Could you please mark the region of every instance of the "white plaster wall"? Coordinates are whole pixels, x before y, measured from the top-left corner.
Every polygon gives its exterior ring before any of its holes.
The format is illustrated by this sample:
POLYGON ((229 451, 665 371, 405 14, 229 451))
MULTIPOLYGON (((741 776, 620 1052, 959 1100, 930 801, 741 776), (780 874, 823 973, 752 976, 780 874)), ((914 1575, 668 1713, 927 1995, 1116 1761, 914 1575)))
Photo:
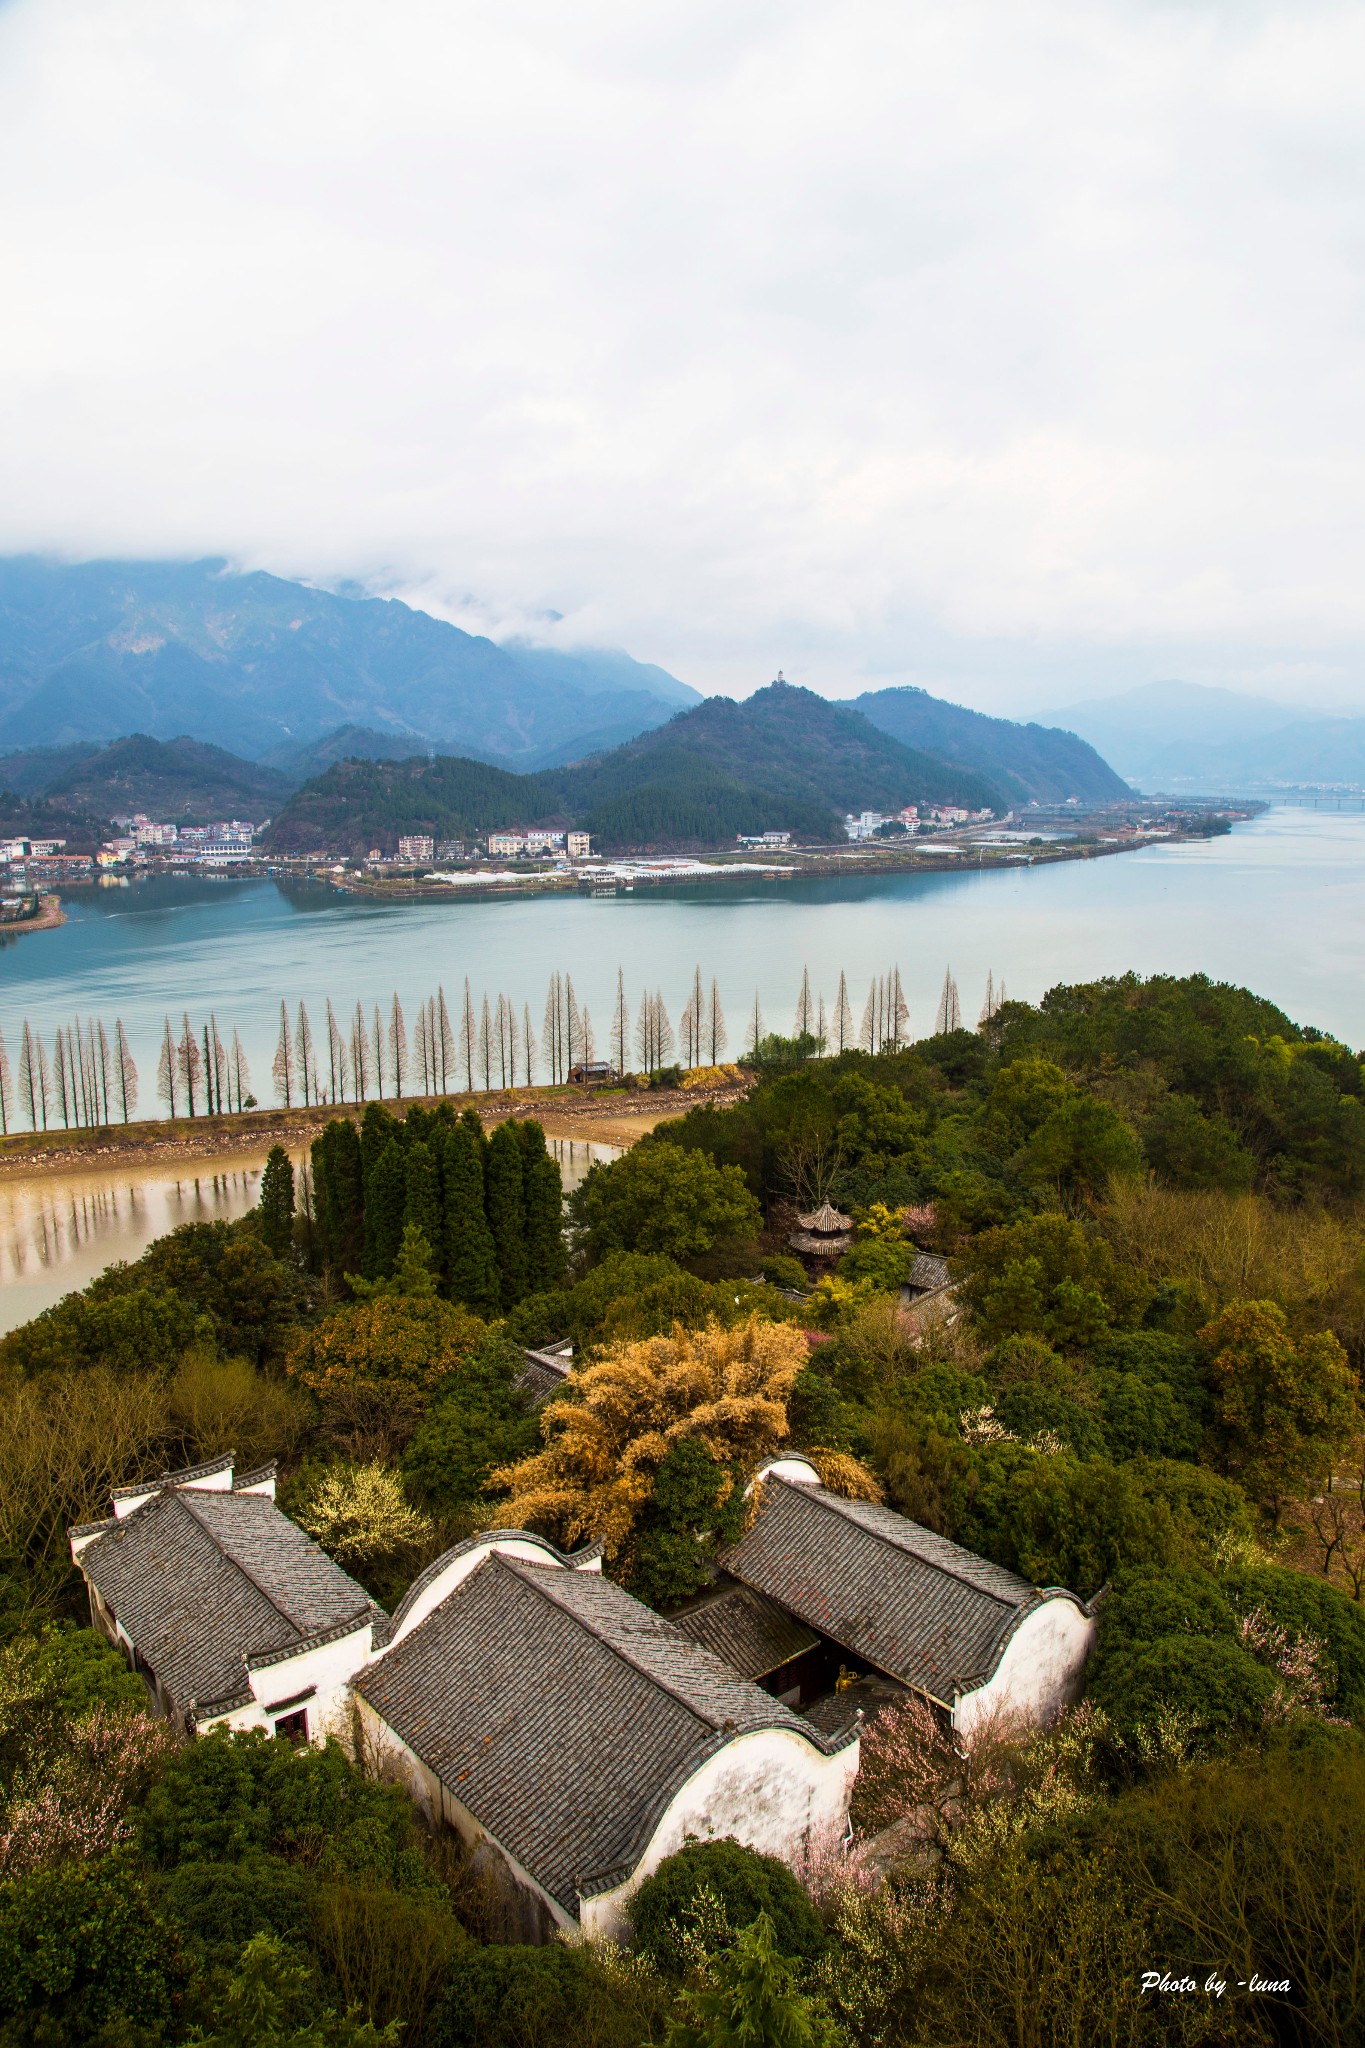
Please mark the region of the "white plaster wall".
POLYGON ((953 1709, 953 1726, 960 1735, 966 1735, 997 1714, 1007 1719, 1047 1723, 1078 1696, 1097 1625, 1072 1599, 1051 1599, 1028 1615, 1012 1635, 999 1665, 987 1684, 960 1698, 953 1709))
POLYGON ((806 1849, 845 1831, 850 1795, 859 1764, 858 1741, 829 1757, 794 1730, 768 1729, 737 1737, 706 1761, 674 1796, 634 1871, 619 1887, 583 1901, 579 1918, 585 1935, 620 1939, 629 1931, 629 1898, 642 1881, 692 1836, 704 1839, 731 1836, 755 1850, 794 1865, 806 1849))
POLYGON ((803 1458, 792 1456, 773 1458, 759 1468, 745 1490, 746 1495, 765 1479, 772 1476, 797 1484, 820 1486, 821 1482, 817 1469, 803 1458))
POLYGON ((372 1657, 373 1624, 367 1620, 359 1629, 345 1636, 305 1650, 287 1659, 248 1672, 248 1680, 267 1726, 272 1718, 268 1711, 271 1703, 283 1701, 314 1685, 315 1697, 306 1702, 311 1740, 320 1741, 328 1734, 339 1734, 351 1711, 350 1681, 372 1657))
POLYGON ((552 1550, 532 1536, 528 1534, 496 1538, 478 1543, 450 1560, 447 1566, 433 1578, 404 1617, 389 1644, 380 1648, 375 1655, 382 1656, 421 1624, 450 1593, 493 1552, 541 1565, 560 1563, 552 1550))

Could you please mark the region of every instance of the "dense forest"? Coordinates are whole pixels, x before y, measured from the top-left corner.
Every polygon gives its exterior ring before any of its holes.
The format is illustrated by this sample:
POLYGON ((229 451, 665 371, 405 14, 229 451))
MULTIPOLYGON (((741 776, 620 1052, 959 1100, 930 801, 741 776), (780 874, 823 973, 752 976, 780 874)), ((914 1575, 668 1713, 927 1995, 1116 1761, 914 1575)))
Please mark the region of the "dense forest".
POLYGON ((651 845, 702 846, 732 844, 738 833, 784 828, 803 838, 828 841, 842 837, 842 815, 850 809, 938 802, 1003 811, 1007 805, 993 782, 969 770, 904 746, 854 712, 830 704, 810 692, 776 682, 741 704, 717 697, 676 716, 662 727, 577 765, 520 778, 470 761, 446 759, 340 763, 299 792, 276 818, 267 843, 276 852, 393 850, 400 832, 466 839, 491 828, 533 823, 581 825, 605 848, 651 845))
POLYGON ((274 1153, 254 1212, 239 1224, 189 1224, 1 1341, 0 1482, 0 2042, 317 2043, 882 2048, 1358 2042, 1364 2030, 1365 1425, 1365 1089, 1359 1057, 1247 992, 1203 980, 1125 978, 1052 992, 907 1047, 829 1055, 816 1037, 760 1039, 741 1102, 696 1108, 590 1174, 563 1209, 538 1127, 372 1103, 318 1138, 306 1178, 274 1153), (143 1685, 85 1625, 63 1531, 101 1511, 110 1486, 233 1445, 241 1461, 281 1460, 281 1505, 385 1605, 451 1541, 495 1523, 605 1543, 609 1573, 665 1613, 707 1581, 757 1455, 788 1445, 818 1460, 827 1485, 888 1504, 1033 1581, 1097 1597, 1098 1640, 1082 1701, 1049 1730, 992 1729, 961 1747, 913 1695, 864 1729, 851 1847, 794 1873, 733 1843, 691 1844, 644 1884, 628 1949, 502 1946, 479 1872, 341 1750, 220 1736, 184 1743, 150 1715, 143 1685), (835 1261, 799 1261, 788 1244, 795 1217, 829 1199, 852 1217, 852 1245, 835 1261), (572 1339, 575 1367, 538 1409, 521 1384, 526 1348, 572 1339), (923 1251, 947 1260, 954 1290, 936 1308, 905 1311, 901 1291, 923 1251))

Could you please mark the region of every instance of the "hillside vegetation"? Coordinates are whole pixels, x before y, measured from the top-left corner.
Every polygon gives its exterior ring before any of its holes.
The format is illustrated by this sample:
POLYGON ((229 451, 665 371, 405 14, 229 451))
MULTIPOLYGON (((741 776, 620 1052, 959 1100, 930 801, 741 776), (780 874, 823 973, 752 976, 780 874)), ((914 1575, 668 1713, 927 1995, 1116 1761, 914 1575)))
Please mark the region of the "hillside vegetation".
POLYGON ((851 704, 875 726, 907 745, 958 762, 995 781, 1014 802, 1063 802, 1070 798, 1098 802, 1128 799, 1132 791, 1090 744, 1069 730, 987 716, 945 701, 912 686, 866 693, 851 704))
POLYGON ((589 1174, 564 1215, 540 1129, 422 1105, 339 1116, 315 1142, 307 1199, 277 1148, 250 1217, 182 1227, 0 1342, 0 1698, 0 2040, 29 2043, 396 2048, 551 2048, 715 2048, 741 2040, 806 2048, 1357 2048, 1365 2022, 1359 1959, 1365 1940, 1365 1418, 1365 1098, 1360 1057, 1246 991, 1191 975, 1073 985, 906 1048, 820 1057, 814 1039, 760 1041, 744 1101, 699 1107, 589 1174), (142 1683, 89 1628, 65 1529, 107 1511, 108 1488, 231 1446, 242 1466, 278 1457, 283 1507, 382 1602, 471 1530, 524 1521, 562 1542, 601 1541, 604 1570, 665 1614, 703 1588, 743 1519, 746 1476, 783 1447, 809 1457, 833 1491, 877 1500, 1036 1584, 1104 1595, 1084 1697, 1050 1729, 994 1723, 959 1741, 918 1696, 872 1708, 862 1729, 850 1844, 816 1845, 796 1873, 731 1841, 685 1843, 633 1900, 631 1946, 502 1946, 488 1887, 448 1833, 427 1835, 406 1794, 342 1752, 220 1733, 183 1743, 150 1713, 142 1683), (820 1278, 790 1254, 792 1213, 830 1195, 853 1215, 853 1244, 820 1278), (949 1260, 954 1312, 902 1311, 900 1289, 919 1249, 949 1260), (525 1346, 572 1338, 573 1371, 539 1410, 519 1387, 525 1346), (1226 1996, 1143 1990, 1145 1971, 1222 1982, 1226 1996))
POLYGON ((741 704, 717 697, 675 717, 665 726, 584 763, 526 778, 452 759, 340 763, 300 791, 277 817, 268 844, 278 852, 393 850, 398 834, 420 831, 458 837, 516 824, 555 822, 582 825, 603 848, 652 846, 703 847, 732 844, 738 833, 787 828, 803 839, 834 840, 842 835, 842 814, 850 809, 948 801, 972 808, 1006 808, 998 789, 970 771, 900 745, 855 713, 785 684, 773 684, 741 704))

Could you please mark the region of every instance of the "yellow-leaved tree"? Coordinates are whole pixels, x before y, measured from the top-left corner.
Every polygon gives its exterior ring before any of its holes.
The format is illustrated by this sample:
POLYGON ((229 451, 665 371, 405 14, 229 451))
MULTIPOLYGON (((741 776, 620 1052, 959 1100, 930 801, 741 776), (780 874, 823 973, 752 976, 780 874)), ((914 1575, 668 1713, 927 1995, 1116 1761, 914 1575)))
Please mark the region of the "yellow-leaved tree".
MULTIPOLYGON (((782 1447, 788 1436, 788 1400, 809 1355, 805 1336, 792 1326, 753 1318, 727 1329, 714 1322, 694 1331, 676 1326, 670 1336, 616 1343, 573 1375, 568 1391, 544 1410, 545 1445, 540 1451, 493 1474, 489 1484, 509 1490, 503 1516, 507 1525, 537 1527, 567 1545, 599 1540, 613 1559, 629 1545, 665 1460, 685 1441, 697 1442, 734 1484, 782 1447)), ((860 1490, 866 1477, 851 1458, 831 1467, 846 1484, 854 1473, 860 1490)))

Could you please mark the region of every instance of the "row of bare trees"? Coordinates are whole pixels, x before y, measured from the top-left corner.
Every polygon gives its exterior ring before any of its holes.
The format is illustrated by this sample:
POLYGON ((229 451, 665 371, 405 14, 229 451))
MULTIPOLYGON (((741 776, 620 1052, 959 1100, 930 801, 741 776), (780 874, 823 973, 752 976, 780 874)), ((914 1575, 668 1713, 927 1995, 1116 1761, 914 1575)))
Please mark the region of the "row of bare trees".
POLYGON ((131 1119, 137 1103, 138 1075, 122 1020, 116 1019, 112 1039, 101 1019, 77 1019, 55 1031, 50 1052, 40 1034, 23 1021, 16 1074, 3 1035, 0 1031, 0 1135, 19 1129, 21 1117, 34 1132, 51 1128, 97 1127, 131 1119))
MULTIPOLYGON (((595 1025, 569 974, 555 970, 550 978, 538 1041, 529 1006, 500 993, 475 999, 468 977, 453 1009, 442 986, 420 1004, 411 1031, 396 992, 385 1015, 378 1004, 339 1014, 329 998, 316 1031, 306 1003, 281 1004, 272 1075, 281 1104, 290 1107, 531 1086, 540 1076, 556 1085, 599 1060, 595 1025)), ((103 1125, 132 1119, 138 1100, 138 1075, 121 1018, 110 1035, 100 1019, 76 1019, 46 1042, 24 1022, 16 1075, 0 1033, 0 1135, 20 1127, 20 1118, 33 1130, 103 1125)), ((636 1004, 628 997, 623 969, 619 969, 607 1034, 607 1064, 653 1073, 675 1062, 688 1068, 720 1065, 730 1038, 717 982, 697 966, 676 1028, 660 990, 643 990, 636 1004)), ((246 1054, 236 1029, 225 1043, 214 1014, 197 1025, 184 1013, 178 1030, 166 1017, 157 1061, 157 1098, 172 1118, 238 1112, 255 1106, 246 1054)), ((795 1012, 795 1037, 817 1052, 892 1051, 911 1041, 909 1011, 897 966, 873 979, 857 1029, 845 973, 829 1006, 804 969, 795 1012)), ((935 1025, 940 1034, 962 1027, 957 982, 946 973, 935 1025)), ((757 991, 745 1030, 746 1051, 753 1052, 768 1035, 757 991)), ((989 977, 980 1023, 994 1018, 1005 998, 1004 985, 989 977)))

